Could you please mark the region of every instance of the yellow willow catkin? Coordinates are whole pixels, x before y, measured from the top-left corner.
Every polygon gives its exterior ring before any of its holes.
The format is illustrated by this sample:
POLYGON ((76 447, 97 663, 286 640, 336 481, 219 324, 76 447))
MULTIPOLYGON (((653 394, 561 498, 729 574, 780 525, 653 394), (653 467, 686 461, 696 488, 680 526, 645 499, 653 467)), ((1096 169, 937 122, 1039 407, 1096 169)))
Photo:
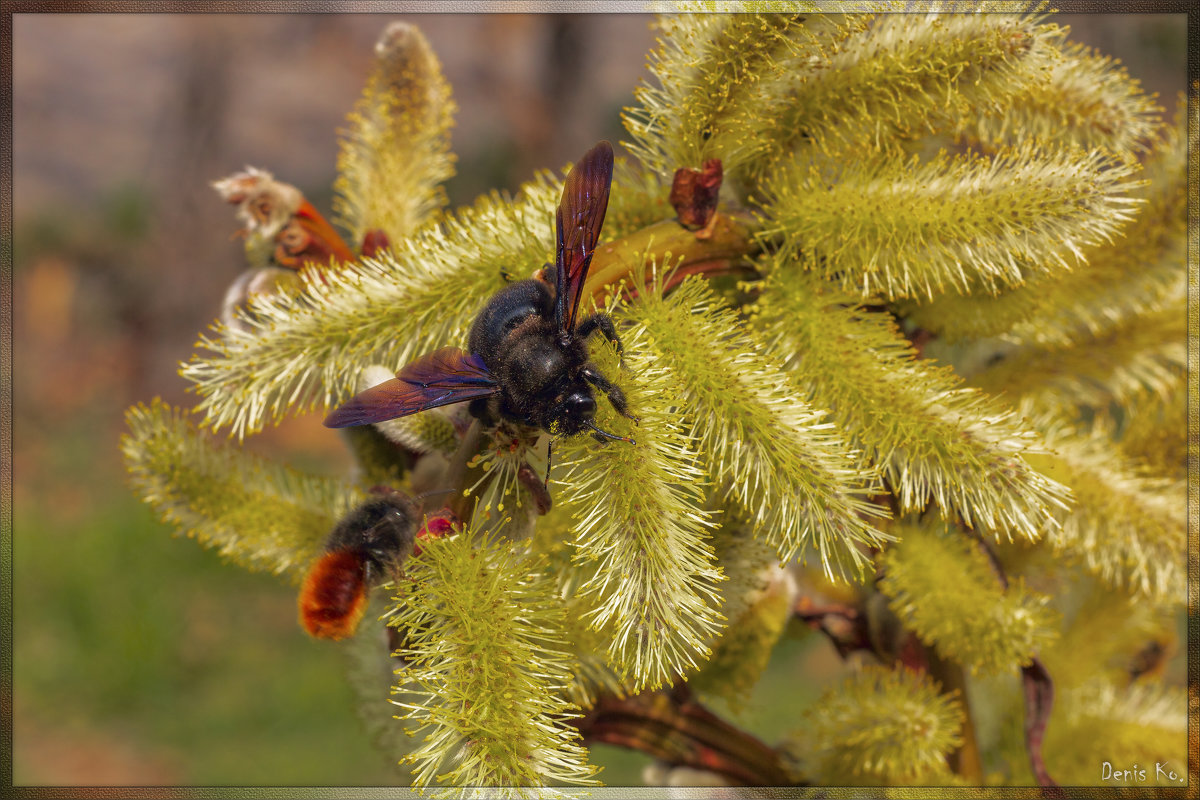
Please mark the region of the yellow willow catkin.
POLYGON ((612 668, 639 689, 670 683, 674 675, 695 671, 709 654, 709 642, 719 626, 717 584, 720 580, 708 534, 713 524, 703 509, 705 479, 694 437, 682 426, 674 408, 672 376, 647 345, 644 330, 624 334, 624 360, 630 369, 618 379, 640 421, 636 426, 613 414, 601 423, 610 431, 635 438, 635 443, 619 442, 598 449, 590 438, 569 441, 562 447, 563 472, 554 482, 571 489, 564 503, 575 518, 574 535, 575 560, 586 566, 592 574, 576 591, 592 608, 584 616, 608 639, 607 659, 612 668))
POLYGON ((224 442, 218 442, 198 431, 183 413, 157 399, 149 405, 135 405, 126 414, 130 432, 123 438, 122 447, 134 490, 162 516, 163 521, 243 567, 289 575, 294 580, 323 547, 325 539, 339 519, 361 500, 361 493, 349 485, 326 478, 308 476, 253 455, 224 442))
POLYGON ((706 457, 710 475, 728 482, 730 495, 750 514, 752 531, 775 547, 782 561, 804 556, 810 547, 827 575, 843 577, 860 571, 867 559, 859 547, 877 545, 887 538, 867 521, 886 513, 865 499, 873 489, 874 474, 856 469, 853 454, 823 412, 808 405, 798 389, 730 310, 722 306, 705 282, 689 278, 664 301, 656 293, 629 307, 625 313, 643 331, 650 348, 671 372, 674 393, 700 438, 700 452, 706 457))
POLYGON ((380 230, 393 240, 408 236, 446 201, 440 184, 454 175, 454 157, 449 148, 449 133, 455 109, 449 86, 442 75, 439 61, 421 32, 414 26, 399 21, 388 26, 376 46, 376 63, 356 108, 348 117, 349 127, 342 135, 334 209, 342 223, 351 231, 353 243, 361 243, 368 230, 380 230))
POLYGON ((488 542, 475 530, 425 541, 420 555, 410 560, 389 623, 404 633, 403 655, 409 666, 399 672, 394 703, 405 711, 401 718, 413 724, 421 743, 404 761, 414 765, 415 784, 428 787, 438 782, 458 786, 543 786, 554 783, 593 784, 595 768, 587 763, 587 753, 568 721, 580 712, 561 696, 571 678, 572 659, 561 645, 563 606, 542 560, 527 555, 510 541, 488 542))
POLYGON ((989 290, 1018 285, 1033 274, 1069 270, 1087 246, 1111 239, 1133 215, 1133 207, 1141 202, 1128 195, 1137 184, 1129 179, 1137 167, 1102 154, 1074 149, 1048 150, 1027 144, 992 156, 939 154, 929 161, 876 158, 829 165, 810 164, 779 171, 768 190, 771 219, 760 236, 781 242, 784 254, 795 259, 787 268, 810 268, 860 297, 931 298, 947 290, 965 291, 976 285, 989 290))

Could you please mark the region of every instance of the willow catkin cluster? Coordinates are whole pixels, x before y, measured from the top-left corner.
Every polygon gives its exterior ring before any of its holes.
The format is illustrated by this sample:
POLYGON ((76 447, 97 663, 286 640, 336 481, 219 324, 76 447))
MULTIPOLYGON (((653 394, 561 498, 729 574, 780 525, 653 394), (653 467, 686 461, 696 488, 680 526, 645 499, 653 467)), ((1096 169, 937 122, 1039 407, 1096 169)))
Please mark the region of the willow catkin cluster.
MULTIPOLYGON (((625 745, 677 760, 716 758, 746 739, 692 741, 698 709, 676 701, 691 681, 702 697, 745 702, 806 615, 841 615, 844 638, 816 620, 848 661, 823 697, 788 709, 803 726, 758 752, 794 754, 791 775, 808 784, 1031 783, 1036 757, 1062 782, 1089 783, 1096 759, 1180 759, 1179 692, 1159 679, 1153 653, 1169 649, 1185 586, 1184 468, 1197 449, 1182 436, 1187 379, 1185 125, 1164 129, 1156 103, 1112 60, 1073 44, 1051 16, 967 3, 910 14, 834 14, 742 4, 739 14, 664 15, 646 79, 624 117, 632 160, 617 162, 607 222, 583 293, 613 314, 625 350, 593 341, 590 358, 626 392, 636 425, 599 398, 597 424, 629 441, 601 444, 588 437, 532 442, 491 430, 464 460, 462 485, 449 487, 467 522, 411 559, 377 602, 410 666, 389 678, 413 747, 380 738, 422 787, 590 784, 596 771, 579 738, 591 709, 672 685, 672 701, 617 738, 625 745), (669 199, 675 170, 698 167, 719 158, 725 177, 712 220, 699 231, 680 225, 669 199), (1023 734, 1030 719, 1017 670, 1037 660, 1061 686, 1041 752, 1023 734), (904 649, 886 651, 854 627, 883 606, 904 649), (526 466, 541 480, 554 505, 535 514, 526 466), (944 692, 939 678, 958 676, 967 692, 944 692), (972 748, 988 771, 970 773, 972 748)), ((299 412, 330 407, 416 358, 444 346, 462 347, 478 310, 511 278, 527 278, 555 256, 554 216, 564 181, 544 172, 511 197, 494 192, 455 212, 443 209, 454 101, 428 43, 412 26, 389 27, 342 139, 335 209, 356 257, 305 266, 295 287, 248 297, 235 325, 215 324, 180 371, 198 395, 197 423, 240 440, 299 412)), ((430 412, 347 433, 357 478, 303 475, 201 434, 185 412, 159 402, 130 409, 124 451, 134 489, 172 525, 243 566, 294 575, 318 553, 325 535, 374 481, 409 493, 451 472, 470 414, 430 412)))

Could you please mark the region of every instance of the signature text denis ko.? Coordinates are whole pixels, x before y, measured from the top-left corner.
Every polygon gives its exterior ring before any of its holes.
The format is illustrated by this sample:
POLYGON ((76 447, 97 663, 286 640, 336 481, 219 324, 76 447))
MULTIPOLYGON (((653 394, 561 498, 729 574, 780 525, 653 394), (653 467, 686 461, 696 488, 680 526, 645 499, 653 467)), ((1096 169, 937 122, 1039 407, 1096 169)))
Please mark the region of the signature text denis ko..
POLYGON ((1104 761, 1101 766, 1101 782, 1117 784, 1140 784, 1152 781, 1157 784, 1186 783, 1186 777, 1173 770, 1167 762, 1155 762, 1153 766, 1143 767, 1135 763, 1131 768, 1118 768, 1108 761, 1104 761))

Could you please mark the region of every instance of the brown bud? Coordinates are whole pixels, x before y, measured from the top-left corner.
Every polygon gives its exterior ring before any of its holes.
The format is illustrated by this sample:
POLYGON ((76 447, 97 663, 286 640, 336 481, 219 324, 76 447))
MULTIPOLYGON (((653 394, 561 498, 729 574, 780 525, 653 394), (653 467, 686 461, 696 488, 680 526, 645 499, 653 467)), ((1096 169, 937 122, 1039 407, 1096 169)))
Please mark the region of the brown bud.
POLYGON ((364 233, 361 249, 361 255, 365 257, 373 257, 390 246, 390 242, 388 237, 385 232, 379 229, 370 229, 364 233))
POLYGON ((676 211, 681 224, 692 230, 705 228, 711 220, 715 212, 723 176, 723 168, 720 159, 712 159, 704 163, 702 171, 685 168, 678 169, 675 173, 669 199, 676 211))

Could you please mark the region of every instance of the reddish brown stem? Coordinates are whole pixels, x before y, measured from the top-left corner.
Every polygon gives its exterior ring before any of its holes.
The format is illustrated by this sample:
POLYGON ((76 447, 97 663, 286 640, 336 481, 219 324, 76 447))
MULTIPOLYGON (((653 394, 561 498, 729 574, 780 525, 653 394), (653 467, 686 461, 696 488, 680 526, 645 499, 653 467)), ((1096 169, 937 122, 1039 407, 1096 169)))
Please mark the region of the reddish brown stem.
POLYGON ((630 697, 602 696, 577 726, 585 740, 616 745, 643 752, 672 766, 684 766, 717 773, 736 785, 757 786, 778 786, 795 785, 778 752, 751 735, 718 718, 684 692, 644 692, 630 697))
POLYGON ((1042 745, 1049 716, 1053 706, 1054 692, 1053 682, 1040 660, 1034 658, 1029 666, 1021 669, 1025 701, 1025 731, 1026 745, 1035 779, 1044 789, 1043 794, 1047 797, 1061 797, 1065 796, 1056 781, 1050 776, 1042 755, 1042 745))
MULTIPOLYGON (((748 264, 733 263, 727 260, 719 259, 688 264, 675 270, 664 280, 662 290, 664 295, 669 293, 687 278, 694 275, 702 275, 710 278, 727 275, 743 275, 749 277, 757 274, 757 270, 748 264)), ((622 292, 622 296, 631 299, 636 299, 639 295, 639 287, 626 286, 622 292)))
POLYGON ((599 246, 596 250, 583 294, 600 302, 607 286, 641 284, 648 257, 654 260, 660 267, 678 264, 680 270, 704 264, 740 264, 743 259, 751 259, 761 251, 756 235, 762 225, 747 213, 722 211, 715 213, 704 231, 690 231, 675 220, 664 220, 648 226, 628 236, 599 246))
POLYGON ((813 605, 807 597, 802 597, 793 610, 793 615, 808 625, 812 629, 821 631, 832 643, 841 657, 845 658, 854 651, 872 649, 871 643, 864 616, 855 607, 839 604, 831 604, 820 606, 813 605))
MULTIPOLYGON (((1034 776, 1040 786, 1044 787, 1044 797, 1063 797, 1058 784, 1049 774, 1042 755, 1042 745, 1054 699, 1054 687, 1052 679, 1039 659, 1034 657, 1029 665, 1021 668, 1025 707, 1025 730, 1026 748, 1034 776)), ((975 541, 988 558, 989 563, 1004 589, 1008 588, 1009 582, 1003 566, 991 546, 979 534, 974 534, 975 541)))

